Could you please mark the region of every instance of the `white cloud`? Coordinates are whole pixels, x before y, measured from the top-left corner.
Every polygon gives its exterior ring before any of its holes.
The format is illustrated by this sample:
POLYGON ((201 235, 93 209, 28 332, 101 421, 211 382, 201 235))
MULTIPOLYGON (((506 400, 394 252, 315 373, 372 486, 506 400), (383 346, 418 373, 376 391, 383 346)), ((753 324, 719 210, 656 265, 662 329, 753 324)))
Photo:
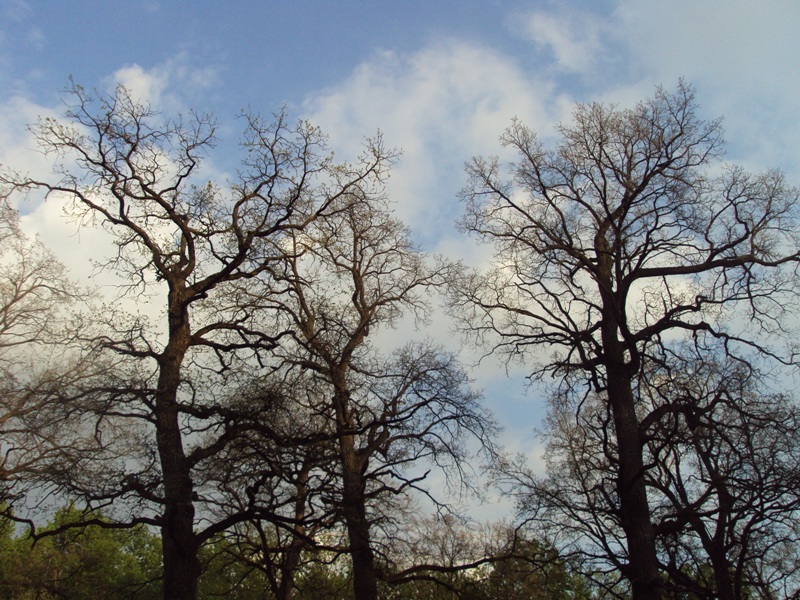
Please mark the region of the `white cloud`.
POLYGON ((796 55, 791 51, 797 48, 796 26, 800 16, 800 4, 790 0, 754 3, 744 0, 713 0, 699 3, 686 0, 664 3, 623 0, 613 15, 618 39, 627 41, 629 59, 641 67, 643 75, 654 73, 662 76, 673 76, 677 71, 690 79, 701 77, 715 85, 755 91, 765 83, 774 84, 773 76, 779 72, 790 79, 798 79, 791 69, 782 69, 794 65, 796 55))
POLYGON ((50 162, 37 150, 34 138, 26 126, 36 121, 39 116, 46 117, 56 117, 56 112, 50 108, 38 105, 21 95, 14 95, 0 104, 0 165, 13 169, 22 173, 47 173, 50 169, 50 162))
MULTIPOLYGON (((76 221, 67 219, 64 214, 65 199, 53 193, 45 203, 41 192, 33 192, 28 195, 12 194, 11 203, 22 213, 21 226, 28 235, 38 235, 59 258, 74 278, 82 283, 92 279, 94 285, 106 286, 108 294, 113 297, 120 281, 110 273, 104 273, 99 277, 93 261, 102 261, 116 252, 112 235, 98 226, 87 224, 80 226, 76 221)), ((121 84, 127 87, 135 98, 170 116, 185 109, 184 102, 192 92, 210 85, 214 77, 213 71, 191 68, 183 56, 179 56, 151 69, 145 69, 138 65, 130 65, 119 69, 104 82, 109 86, 121 84)), ((19 93, 0 103, 0 166, 42 180, 49 180, 57 177, 52 174, 54 156, 45 156, 38 148, 34 137, 27 127, 41 117, 61 118, 63 107, 52 107, 36 104, 19 93)), ((204 173, 214 175, 213 166, 204 167, 204 173)), ((68 155, 62 158, 68 163, 73 158, 68 155)), ((136 298, 134 305, 142 302, 143 298, 136 298)))
POLYGON ((512 22, 512 29, 522 29, 522 35, 534 42, 539 49, 548 49, 552 54, 557 68, 570 72, 587 73, 594 71, 599 56, 604 50, 601 40, 602 26, 603 21, 590 14, 567 11, 560 13, 550 13, 536 11, 521 20, 521 26, 512 22))
MULTIPOLYGON (((48 201, 31 206, 21 219, 21 226, 28 235, 38 235, 50 249, 54 250, 60 260, 67 268, 70 276, 84 284, 94 276, 94 266, 91 261, 99 259, 105 254, 110 254, 113 248, 113 240, 110 234, 97 227, 80 227, 78 223, 67 220, 64 213, 64 199, 54 194, 48 201)), ((106 278, 106 283, 111 282, 106 278)))
POLYGON ((134 99, 142 103, 148 104, 156 110, 162 110, 171 114, 183 112, 195 107, 198 94, 212 88, 217 80, 216 71, 210 67, 195 67, 190 64, 188 55, 182 53, 148 69, 134 63, 120 68, 107 79, 105 87, 112 88, 120 84, 128 89, 134 99))
POLYGON ((671 88, 681 76, 696 86, 703 114, 710 119, 722 115, 729 142, 729 158, 756 171, 773 165, 786 169, 795 179, 800 178, 798 154, 794 149, 800 133, 800 121, 796 118, 797 100, 800 95, 800 72, 796 67, 796 58, 800 53, 800 39, 795 33, 800 17, 800 3, 788 0, 755 3, 744 0, 710 0, 706 2, 683 0, 668 3, 637 0, 622 0, 603 25, 609 33, 609 44, 615 44, 618 51, 603 65, 606 72, 614 74, 602 96, 628 104, 651 93, 654 85, 661 83, 671 88))
POLYGON ((800 73, 795 64, 800 51, 800 41, 795 30, 800 18, 800 4, 792 0, 777 0, 755 3, 744 0, 677 1, 668 3, 646 0, 620 0, 611 10, 579 11, 568 3, 514 17, 509 28, 520 37, 531 41, 548 56, 535 55, 532 62, 548 76, 559 91, 572 90, 581 101, 608 101, 627 107, 652 93, 657 84, 671 89, 681 77, 695 85, 702 115, 710 119, 723 116, 729 144, 729 158, 755 171, 774 165, 786 170, 793 179, 800 179, 800 161, 795 148, 800 132, 800 120, 796 119, 797 99, 800 95, 800 73))
POLYGON ((114 85, 120 85, 126 88, 134 99, 139 102, 156 106, 161 104, 162 95, 169 82, 168 70, 162 67, 146 70, 136 63, 119 69, 112 75, 111 80, 114 85))
POLYGON ((309 96, 304 106, 304 112, 330 134, 334 147, 354 156, 363 137, 381 129, 388 144, 402 149, 403 155, 392 176, 390 194, 397 203, 398 214, 422 240, 437 239, 451 230, 457 212, 454 208, 457 191, 464 184, 463 165, 474 153, 501 153, 497 138, 515 115, 545 129, 557 119, 562 106, 552 88, 544 82, 532 80, 511 60, 487 48, 449 39, 406 56, 384 51, 358 66, 350 77, 339 85, 309 96))
MULTIPOLYGON (((44 192, 32 192, 26 195, 22 193, 12 194, 9 201, 21 214, 20 226, 27 235, 40 237, 48 248, 52 250, 67 270, 68 276, 83 284, 91 279, 95 271, 92 261, 113 254, 115 248, 110 234, 100 228, 91 226, 79 227, 77 223, 66 219, 64 213, 65 200, 57 194, 52 194, 47 201, 43 201, 44 192)), ((60 118, 59 112, 52 108, 36 104, 17 94, 0 105, 0 167, 41 180, 52 180, 52 157, 44 155, 37 147, 33 134, 27 129, 27 124, 35 123, 38 118, 60 118)), ((113 278, 107 276, 94 282, 99 285, 111 283, 113 278)))

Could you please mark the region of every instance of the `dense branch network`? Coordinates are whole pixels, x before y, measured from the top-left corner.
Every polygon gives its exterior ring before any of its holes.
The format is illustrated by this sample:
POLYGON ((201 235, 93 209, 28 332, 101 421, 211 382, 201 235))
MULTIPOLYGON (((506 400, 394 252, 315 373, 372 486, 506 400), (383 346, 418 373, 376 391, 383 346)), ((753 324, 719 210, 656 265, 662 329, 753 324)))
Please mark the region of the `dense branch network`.
POLYGON ((562 434, 577 436, 572 442, 556 443, 553 450, 574 477, 562 490, 540 490, 550 504, 563 514, 566 528, 576 527, 593 544, 586 556, 605 560, 628 581, 634 598, 659 598, 664 590, 659 544, 659 514, 648 497, 649 473, 665 464, 666 455, 650 455, 654 427, 675 416, 675 404, 649 406, 648 390, 657 385, 652 377, 669 378, 665 357, 681 351, 675 342, 688 341, 683 350, 699 361, 714 361, 718 354, 749 365, 757 356, 786 365, 796 363, 789 318, 797 310, 798 191, 787 185, 779 172, 750 175, 738 167, 724 166, 711 173, 722 148, 720 121, 704 122, 698 116, 692 88, 682 82, 672 94, 662 89, 630 110, 600 104, 578 105, 571 123, 559 126, 560 144, 548 149, 529 128, 515 121, 501 139, 519 154, 507 180, 497 159, 476 158, 468 166, 470 183, 463 193, 466 208, 461 227, 496 248, 492 268, 483 273, 465 273, 452 289, 451 304, 464 329, 510 359, 531 364, 534 376, 557 376, 560 397, 575 397, 567 405, 574 413, 575 424, 560 420, 562 434))

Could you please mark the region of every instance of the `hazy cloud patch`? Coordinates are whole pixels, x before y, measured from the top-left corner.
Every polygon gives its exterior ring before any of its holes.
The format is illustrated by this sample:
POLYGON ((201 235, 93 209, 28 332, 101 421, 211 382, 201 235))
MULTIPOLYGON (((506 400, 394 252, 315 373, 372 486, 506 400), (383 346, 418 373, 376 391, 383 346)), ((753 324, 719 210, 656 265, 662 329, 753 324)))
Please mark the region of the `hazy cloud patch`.
POLYGON ((645 82, 651 86, 659 82, 670 88, 680 76, 696 86, 703 114, 709 118, 724 115, 727 137, 730 141, 731 159, 757 169, 772 165, 787 169, 796 176, 800 174, 795 162, 786 152, 786 148, 794 147, 800 132, 800 123, 796 120, 797 99, 800 94, 800 74, 795 65, 800 43, 795 30, 800 18, 800 3, 788 0, 754 3, 743 0, 698 2, 685 0, 669 3, 660 3, 626 0, 619 3, 612 20, 616 39, 623 40, 625 51, 617 60, 628 61, 633 75, 627 83, 645 82))
POLYGON ((33 14, 33 11, 28 2, 24 0, 3 0, 0 4, 0 13, 6 22, 14 22, 16 23, 24 20, 33 14))
POLYGON ((135 100, 149 105, 157 110, 172 114, 184 112, 192 108, 201 108, 195 106, 199 94, 212 88, 217 82, 216 70, 207 66, 196 66, 191 64, 188 55, 182 53, 151 68, 145 68, 135 63, 121 67, 106 80, 105 87, 110 91, 117 85, 122 85, 128 89, 135 100))
POLYGON ((548 82, 531 80, 513 60, 488 48, 455 40, 447 40, 406 56, 383 50, 358 66, 350 77, 337 86, 312 94, 304 104, 304 113, 330 135, 334 146, 349 156, 355 155, 364 137, 380 129, 389 145, 401 148, 403 155, 392 175, 390 191, 399 215, 423 241, 438 239, 452 230, 458 206, 454 199, 464 182, 463 165, 474 154, 504 152, 498 142, 499 135, 516 115, 543 129, 548 129, 562 109, 561 99, 548 82))
POLYGON ((549 51, 552 55, 557 69, 584 74, 592 72, 596 68, 599 58, 606 50, 602 41, 605 21, 596 15, 571 11, 564 11, 560 13, 536 11, 523 18, 521 26, 512 24, 513 29, 521 28, 522 34, 533 42, 541 50, 549 51))
MULTIPOLYGON (((29 124, 35 123, 39 117, 58 117, 58 113, 53 108, 42 106, 31 101, 22 95, 14 95, 0 103, 0 164, 5 168, 11 169, 22 174, 31 174, 37 176, 51 172, 52 161, 38 149, 33 135, 28 128, 29 124)), ((24 205, 20 205, 20 195, 12 196, 12 201, 22 213, 31 209, 24 205)))

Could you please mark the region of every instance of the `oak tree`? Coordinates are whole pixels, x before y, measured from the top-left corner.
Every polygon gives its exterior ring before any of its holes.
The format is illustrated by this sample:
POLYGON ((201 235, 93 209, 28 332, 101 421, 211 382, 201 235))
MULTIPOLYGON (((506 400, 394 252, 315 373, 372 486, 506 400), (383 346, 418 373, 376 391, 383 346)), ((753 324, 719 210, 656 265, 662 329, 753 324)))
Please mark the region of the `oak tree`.
POLYGON ((67 91, 68 107, 64 119, 44 118, 31 128, 42 151, 55 158, 55 180, 8 173, 2 179, 15 189, 44 190, 47 196, 64 199, 69 213, 83 225, 95 224, 111 232, 116 247, 102 266, 127 282, 122 297, 144 299, 156 294, 162 304, 149 322, 142 316, 123 316, 115 308, 102 315, 103 330, 86 343, 127 359, 126 366, 113 374, 104 403, 94 408, 107 428, 112 422, 127 421, 135 429, 140 453, 132 457, 118 456, 113 468, 97 467, 72 488, 90 502, 134 505, 135 521, 151 522, 162 530, 165 598, 195 598, 199 572, 198 547, 227 524, 216 523, 197 531, 196 505, 202 504, 202 482, 195 479, 199 465, 231 438, 236 421, 218 405, 227 374, 276 344, 285 331, 264 331, 254 325, 254 307, 244 299, 271 293, 270 269, 290 252, 292 237, 332 209, 338 198, 384 177, 390 156, 378 143, 370 146, 359 164, 335 164, 320 131, 306 122, 290 124, 281 112, 272 121, 245 114, 247 126, 241 143, 246 156, 232 181, 218 184, 204 182, 199 171, 204 156, 215 144, 215 120, 195 113, 169 120, 119 86, 112 94, 92 94, 74 84, 67 91), (198 433, 216 433, 216 439, 198 442, 198 433))
POLYGON ((405 344, 387 356, 369 342, 378 331, 395 325, 405 313, 422 320, 429 312, 426 294, 440 285, 451 267, 442 260, 430 260, 415 248, 405 227, 392 215, 382 195, 362 186, 337 200, 335 215, 293 235, 282 273, 274 276, 285 285, 285 294, 272 296, 275 311, 282 315, 278 329, 292 331, 291 342, 275 348, 284 370, 308 372, 315 398, 309 409, 325 419, 335 448, 337 485, 329 491, 329 500, 337 507, 348 535, 348 550, 352 558, 354 594, 358 599, 378 598, 380 531, 392 523, 391 499, 420 493, 441 504, 433 492, 423 486, 431 468, 438 468, 454 481, 467 481, 470 474, 466 460, 472 450, 466 443, 471 439, 477 448, 491 451, 494 426, 469 384, 468 377, 454 356, 427 341, 405 344))
POLYGON ((469 184, 462 193, 466 206, 462 229, 495 246, 492 268, 482 273, 466 273, 452 289, 453 311, 466 329, 485 341, 492 350, 533 363, 532 376, 554 375, 564 390, 580 399, 597 393, 608 408, 607 433, 614 438, 613 489, 599 499, 618 515, 625 560, 619 567, 637 599, 662 597, 662 588, 652 507, 647 494, 647 426, 643 423, 636 383, 646 365, 674 338, 687 338, 700 349, 709 338, 723 340, 724 351, 733 357, 755 352, 786 363, 793 362, 792 350, 779 345, 786 337, 787 317, 796 305, 795 283, 798 258, 797 193, 776 170, 757 175, 718 162, 723 146, 720 122, 701 120, 691 87, 681 82, 673 93, 661 89, 629 110, 603 104, 577 105, 571 122, 558 126, 559 141, 550 147, 516 120, 501 139, 519 155, 506 176, 498 159, 475 158, 468 166, 469 184))
POLYGON ((45 494, 47 478, 57 457, 71 456, 73 460, 92 455, 99 448, 93 433, 80 413, 80 404, 85 394, 84 383, 106 372, 113 364, 80 344, 79 335, 84 328, 78 311, 87 294, 65 274, 65 268, 39 238, 27 235, 21 230, 19 214, 9 204, 7 194, 0 197, 0 501, 8 511, 27 493, 45 494))

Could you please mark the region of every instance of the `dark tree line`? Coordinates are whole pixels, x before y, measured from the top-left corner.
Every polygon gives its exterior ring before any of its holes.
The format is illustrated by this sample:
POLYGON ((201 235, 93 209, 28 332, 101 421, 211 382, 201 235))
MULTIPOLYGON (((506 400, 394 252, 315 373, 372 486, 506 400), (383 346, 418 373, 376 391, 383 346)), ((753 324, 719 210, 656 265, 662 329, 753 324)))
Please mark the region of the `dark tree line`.
POLYGON ((164 598, 196 598, 213 571, 213 593, 268 593, 277 598, 310 597, 330 583, 360 599, 384 597, 599 597, 736 599, 799 594, 798 527, 800 456, 797 409, 785 383, 796 363, 792 324, 797 309, 797 193, 777 171, 756 175, 719 162, 723 147, 720 123, 701 120, 691 87, 682 83, 627 110, 600 104, 580 105, 552 147, 516 120, 501 139, 519 154, 506 173, 497 159, 475 158, 469 165, 462 228, 496 248, 491 268, 474 272, 421 252, 392 211, 383 186, 396 155, 376 136, 353 163, 336 162, 320 130, 279 113, 269 120, 245 113, 241 168, 226 183, 203 180, 203 160, 215 145, 215 122, 209 115, 164 118, 120 87, 110 95, 70 86, 64 119, 42 119, 31 128, 40 148, 54 159, 53 177, 33 177, 4 170, 0 236, 1 500, 8 517, 31 525, 33 538, 107 530, 111 536, 148 527, 158 530, 164 598), (461 329, 495 353, 530 366, 532 378, 550 381, 550 414, 545 428, 548 474, 535 476, 527 465, 498 455, 495 426, 454 353, 427 340, 378 347, 376 334, 410 322, 424 325, 441 289, 461 329), (80 225, 102 227, 111 235, 115 251, 97 267, 120 278, 119 296, 106 301, 69 281, 41 243, 23 236, 8 200, 16 192, 58 198, 80 225), (498 479, 519 499, 519 524, 475 536, 431 483, 431 472, 458 489, 474 487, 481 460, 493 461, 498 479), (34 503, 45 512, 55 502, 75 502, 70 518, 36 529, 34 503), (419 517, 424 503, 439 515, 428 523, 419 517))

